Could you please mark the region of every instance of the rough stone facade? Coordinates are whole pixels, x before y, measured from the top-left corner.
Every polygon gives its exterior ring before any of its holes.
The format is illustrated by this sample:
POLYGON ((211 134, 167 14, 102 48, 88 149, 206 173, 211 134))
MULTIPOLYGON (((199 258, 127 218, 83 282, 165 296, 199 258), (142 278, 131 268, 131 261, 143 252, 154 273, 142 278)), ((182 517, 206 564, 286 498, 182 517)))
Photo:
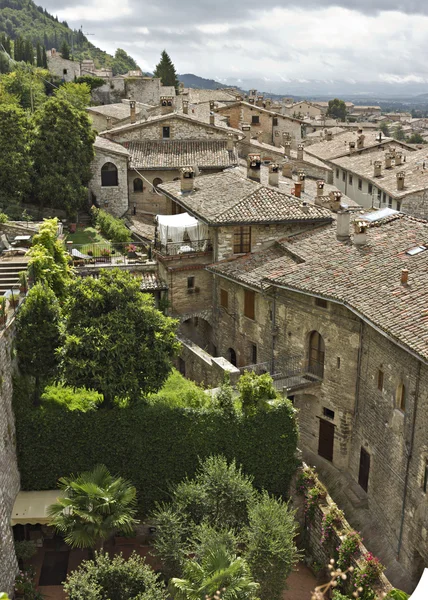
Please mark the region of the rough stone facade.
POLYGON ((61 58, 63 57, 53 48, 48 54, 47 59, 49 72, 67 82, 73 82, 75 78, 81 76, 81 65, 79 61, 74 61, 61 58))
POLYGON ((160 78, 136 77, 130 77, 125 79, 124 78, 125 88, 125 97, 131 98, 133 100, 146 104, 155 105, 159 105, 161 94, 161 82, 160 78))
POLYGON ((13 324, 0 334, 0 589, 12 595, 15 577, 18 567, 14 549, 13 535, 10 523, 13 505, 20 486, 20 480, 17 463, 14 416, 12 409, 12 349, 14 328, 13 324))
POLYGON ((135 127, 128 130, 120 131, 113 131, 109 132, 109 138, 120 143, 131 141, 162 140, 163 127, 170 127, 170 135, 169 139, 194 140, 200 140, 227 139, 227 130, 218 128, 211 127, 207 124, 199 123, 190 119, 181 119, 172 114, 170 118, 157 120, 152 123, 150 121, 144 122, 135 127))
POLYGON ((181 345, 181 351, 179 360, 177 362, 177 366, 186 377, 199 383, 203 382, 205 386, 213 388, 220 386, 224 380, 224 376, 228 373, 232 385, 236 383, 241 372, 223 357, 214 357, 190 340, 180 336, 181 345))
POLYGON ((100 207, 117 217, 121 216, 127 211, 129 206, 128 199, 128 162, 127 157, 122 155, 97 149, 96 154, 91 166, 93 176, 89 184, 89 189, 92 196, 92 203, 95 199, 100 207), (101 178, 101 169, 107 163, 111 163, 116 166, 118 173, 118 186, 103 186, 101 178))

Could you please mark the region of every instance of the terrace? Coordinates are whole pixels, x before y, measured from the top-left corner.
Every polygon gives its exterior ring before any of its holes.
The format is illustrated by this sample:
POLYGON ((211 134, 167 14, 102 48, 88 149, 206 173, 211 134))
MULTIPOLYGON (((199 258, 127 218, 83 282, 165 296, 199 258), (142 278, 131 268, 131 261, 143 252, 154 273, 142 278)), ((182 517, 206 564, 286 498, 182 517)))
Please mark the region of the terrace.
POLYGON ((172 215, 157 215, 156 219, 157 223, 155 234, 155 248, 161 255, 171 256, 201 252, 212 252, 212 246, 211 241, 208 237, 208 227, 187 213, 172 215))

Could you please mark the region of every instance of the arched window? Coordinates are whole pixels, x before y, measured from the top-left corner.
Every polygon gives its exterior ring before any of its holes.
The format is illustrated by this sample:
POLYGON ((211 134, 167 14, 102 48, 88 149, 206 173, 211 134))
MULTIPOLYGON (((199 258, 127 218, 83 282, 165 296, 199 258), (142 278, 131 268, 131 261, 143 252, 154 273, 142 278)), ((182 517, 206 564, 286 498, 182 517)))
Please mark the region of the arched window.
POLYGON ((235 350, 233 348, 229 348, 227 352, 228 356, 228 359, 231 364, 236 367, 237 365, 237 358, 235 350))
POLYGON ((101 182, 102 186, 107 187, 111 187, 118 186, 118 174, 117 167, 113 163, 109 162, 104 164, 101 170, 101 182))
POLYGON ((396 408, 404 412, 406 408, 406 389, 404 384, 400 383, 397 388, 396 393, 396 408))
POLYGON ((135 178, 133 182, 133 191, 136 193, 142 193, 143 191, 143 183, 142 179, 138 178, 135 178))
POLYGON ((322 336, 316 331, 311 331, 309 338, 309 358, 308 371, 313 374, 317 376, 322 378, 324 373, 325 345, 322 336))
POLYGON ((153 192, 157 187, 158 186, 163 183, 162 179, 160 178, 155 178, 153 181, 153 192))

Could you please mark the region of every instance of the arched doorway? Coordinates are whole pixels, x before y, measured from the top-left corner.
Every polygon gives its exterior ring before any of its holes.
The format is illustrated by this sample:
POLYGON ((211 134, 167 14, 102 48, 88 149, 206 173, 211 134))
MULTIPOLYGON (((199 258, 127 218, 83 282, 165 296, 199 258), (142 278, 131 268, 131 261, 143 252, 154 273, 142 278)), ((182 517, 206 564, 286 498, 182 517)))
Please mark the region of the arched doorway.
POLYGON ((312 331, 309 336, 309 352, 308 371, 313 374, 321 378, 323 377, 324 373, 325 348, 324 341, 321 335, 316 331, 312 331))
POLYGON ((229 348, 227 352, 227 358, 232 365, 236 367, 237 365, 237 358, 235 350, 233 348, 229 348))

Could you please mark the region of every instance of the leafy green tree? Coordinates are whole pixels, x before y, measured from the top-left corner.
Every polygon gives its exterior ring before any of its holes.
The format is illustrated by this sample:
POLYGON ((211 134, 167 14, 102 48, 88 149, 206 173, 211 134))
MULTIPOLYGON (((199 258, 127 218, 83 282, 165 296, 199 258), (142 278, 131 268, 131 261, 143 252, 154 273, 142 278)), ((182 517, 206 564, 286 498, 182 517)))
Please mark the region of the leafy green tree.
POLYGON ((216 395, 214 400, 214 404, 223 412, 226 417, 232 418, 236 416, 236 412, 234 402, 234 397, 233 388, 230 382, 230 377, 225 376, 224 380, 221 385, 219 390, 216 395))
POLYGON ((60 49, 60 53, 63 59, 70 60, 70 47, 66 41, 64 40, 62 44, 60 49))
POLYGON ((127 561, 122 555, 117 555, 110 559, 109 554, 97 553, 94 560, 85 561, 74 571, 68 577, 64 585, 64 589, 69 600, 128 600, 167 600, 167 595, 163 585, 158 581, 158 577, 139 555, 134 552, 127 561))
POLYGON ((418 133, 414 133, 407 139, 408 143, 415 144, 425 144, 426 142, 426 140, 418 133))
POLYGON ((91 178, 91 162, 94 156, 93 144, 95 137, 88 116, 82 111, 77 110, 71 103, 61 98, 51 98, 37 112, 34 119, 35 131, 31 146, 31 154, 34 166, 34 193, 36 201, 42 206, 51 206, 65 210, 70 218, 75 218, 76 213, 86 205, 88 192, 87 186, 91 178))
POLYGON ((191 549, 190 539, 193 529, 193 525, 190 521, 187 515, 180 511, 178 507, 174 505, 161 504, 157 507, 152 516, 152 521, 157 529, 153 544, 156 554, 162 559, 162 572, 168 580, 172 577, 182 575, 183 564, 191 549))
POLYGON ((161 54, 161 60, 157 65, 154 71, 154 77, 160 78, 163 86, 173 86, 178 89, 179 82, 177 77, 175 68, 167 52, 164 49, 161 54))
POLYGON ((91 91, 88 85, 84 83, 81 84, 72 82, 62 84, 59 88, 55 90, 55 94, 56 98, 67 101, 79 110, 83 110, 90 105, 91 99, 91 91))
POLYGON ((42 47, 39 42, 37 42, 36 51, 36 65, 37 67, 42 68, 44 67, 43 60, 43 56, 42 47))
POLYGON ((43 45, 42 52, 42 65, 43 69, 48 69, 48 66, 46 49, 43 45))
POLYGON ((46 100, 45 88, 41 77, 49 77, 49 72, 44 70, 36 69, 28 70, 28 67, 15 67, 15 70, 2 76, 1 80, 5 90, 9 93, 17 97, 22 108, 34 110, 38 109, 46 100))
POLYGON ((390 135, 390 131, 388 125, 384 120, 380 125, 379 127, 380 131, 385 135, 383 136, 389 137, 390 135))
POLYGON ((299 553, 296 547, 294 540, 297 534, 297 524, 294 517, 294 511, 290 510, 288 504, 279 499, 275 499, 264 492, 260 500, 252 505, 249 510, 249 523, 246 533, 246 545, 245 556, 255 579, 260 585, 259 595, 261 600, 281 600, 287 579, 299 557, 299 553))
POLYGON ((258 376, 252 371, 246 371, 240 378, 238 382, 238 388, 242 405, 242 409, 245 415, 253 415, 259 410, 266 410, 269 406, 268 402, 276 398, 277 393, 274 387, 272 378, 268 373, 258 376))
POLYGON ((139 68, 137 64, 133 58, 127 54, 125 50, 118 48, 115 53, 114 60, 113 58, 112 65, 113 75, 121 74, 125 74, 131 70, 138 70, 139 68))
POLYGON ((336 98, 329 101, 327 113, 327 116, 331 117, 331 118, 340 120, 345 121, 347 113, 346 103, 342 100, 336 98))
POLYGON ((26 301, 22 306, 18 314, 16 322, 16 346, 20 370, 35 379, 34 404, 39 405, 42 387, 55 375, 58 365, 56 350, 61 345, 61 329, 60 325, 61 313, 57 298, 50 288, 38 283, 29 291, 26 301))
POLYGON ((176 337, 176 322, 155 309, 153 297, 141 293, 139 281, 129 273, 116 269, 102 271, 98 279, 87 278, 74 280, 66 305, 65 342, 62 352, 62 366, 65 379, 69 385, 94 389, 104 395, 104 405, 113 406, 115 399, 134 401, 150 392, 154 392, 161 388, 172 368, 171 361, 179 347, 176 337))
POLYGON ((0 104, 0 209, 14 216, 19 207, 19 203, 25 199, 30 192, 31 182, 30 176, 31 168, 29 149, 30 129, 28 121, 24 112, 21 108, 8 104, 0 104))
POLYGON ((103 86, 105 83, 104 79, 100 77, 91 76, 89 75, 84 75, 86 76, 81 76, 76 78, 75 83, 88 85, 91 91, 98 88, 103 86))
POLYGON ((398 127, 395 127, 392 133, 392 137, 397 140, 400 141, 404 141, 405 139, 405 135, 403 129, 404 128, 400 125, 396 126, 398 127))
POLYGON ((131 533, 138 522, 135 518, 136 510, 136 489, 131 483, 120 477, 112 476, 105 465, 98 465, 91 471, 60 478, 58 484, 61 494, 56 503, 49 506, 47 511, 50 518, 50 525, 63 535, 67 544, 74 548, 97 548, 102 550, 104 542, 116 532, 131 533))
POLYGON ((189 559, 184 566, 184 579, 173 578, 170 583, 175 592, 175 600, 204 600, 208 598, 218 597, 217 590, 222 590, 221 597, 225 600, 249 600, 255 598, 259 587, 252 577, 246 561, 228 552, 224 546, 219 546, 207 553, 200 562, 194 559, 189 559))

